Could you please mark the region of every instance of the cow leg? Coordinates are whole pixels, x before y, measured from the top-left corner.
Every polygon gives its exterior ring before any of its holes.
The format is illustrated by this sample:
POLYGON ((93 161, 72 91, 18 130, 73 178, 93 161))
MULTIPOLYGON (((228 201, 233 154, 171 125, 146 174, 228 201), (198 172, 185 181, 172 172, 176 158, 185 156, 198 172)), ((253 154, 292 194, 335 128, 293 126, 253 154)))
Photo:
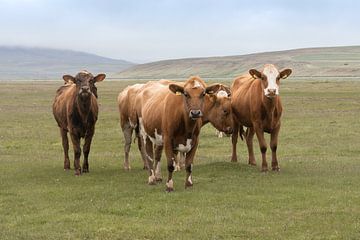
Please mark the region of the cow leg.
POLYGON ((160 182, 162 181, 161 168, 161 164, 160 159, 161 161, 161 156, 163 148, 163 146, 156 146, 155 149, 155 178, 156 182, 160 182))
POLYGON ((148 166, 146 154, 146 152, 143 140, 142 139, 139 135, 138 137, 138 148, 140 152, 143 163, 143 168, 144 170, 148 170, 149 169, 148 166))
POLYGON ((71 133, 70 132, 72 143, 73 143, 74 155, 74 163, 75 175, 79 176, 80 174, 81 176, 80 158, 81 154, 80 141, 80 136, 77 135, 79 134, 71 133))
POLYGON ((278 164, 276 151, 277 151, 278 136, 280 129, 280 125, 278 128, 274 129, 274 130, 271 134, 270 146, 272 153, 272 170, 275 171, 280 171, 279 165, 278 164))
POLYGON ((247 128, 245 135, 246 142, 248 150, 248 164, 253 165, 255 166, 256 164, 254 152, 253 147, 253 138, 255 133, 253 128, 247 128))
POLYGON ((156 184, 155 178, 154 165, 154 160, 153 145, 150 139, 148 138, 146 138, 145 142, 146 158, 149 174, 148 183, 149 185, 153 185, 156 184))
POLYGON ((70 168, 70 163, 68 151, 69 151, 69 145, 67 133, 67 130, 60 128, 60 132, 62 139, 62 143, 64 154, 64 170, 69 170, 70 168))
POLYGON ((186 175, 185 184, 185 188, 191 187, 193 186, 192 175, 193 161, 197 147, 198 143, 198 138, 195 138, 193 144, 192 148, 191 149, 186 155, 185 162, 186 175))
POLYGON ((88 157, 90 150, 90 148, 92 140, 94 133, 94 129, 92 128, 91 130, 90 128, 85 136, 85 142, 83 148, 84 159, 83 163, 82 172, 87 173, 89 172, 89 168, 88 157))
POLYGON ((267 145, 264 136, 264 132, 262 128, 256 127, 254 125, 254 129, 257 136, 261 152, 262 156, 262 167, 261 171, 263 172, 267 172, 268 171, 268 167, 267 163, 266 158, 267 145))
POLYGON ((238 123, 234 122, 234 127, 232 135, 232 155, 231 162, 237 162, 237 152, 236 147, 238 139, 239 130, 239 126, 238 123))
POLYGON ((166 191, 169 192, 173 191, 174 190, 174 186, 172 177, 175 167, 174 168, 175 159, 175 155, 174 155, 172 143, 171 136, 167 136, 165 135, 164 137, 163 144, 165 151, 166 156, 167 158, 167 162, 168 178, 166 184, 166 191))
POLYGON ((132 139, 133 129, 130 125, 130 123, 125 123, 124 127, 122 129, 125 141, 124 152, 125 152, 124 167, 125 170, 129 170, 131 169, 129 161, 129 154, 131 146, 132 139))

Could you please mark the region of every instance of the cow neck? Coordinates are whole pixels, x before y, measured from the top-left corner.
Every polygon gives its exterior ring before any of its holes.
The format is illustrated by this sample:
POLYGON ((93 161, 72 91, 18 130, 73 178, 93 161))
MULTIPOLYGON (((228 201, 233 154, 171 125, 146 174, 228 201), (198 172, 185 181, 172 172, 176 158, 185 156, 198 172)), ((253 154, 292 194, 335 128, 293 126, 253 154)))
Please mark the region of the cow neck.
POLYGON ((202 126, 211 121, 208 118, 209 113, 210 111, 214 106, 216 102, 216 100, 212 98, 215 98, 211 96, 207 94, 206 93, 204 102, 203 117, 201 118, 202 120, 202 126))
POLYGON ((90 111, 91 107, 91 95, 86 99, 84 99, 77 95, 76 100, 75 99, 76 103, 75 104, 83 123, 87 122, 88 115, 90 111))
POLYGON ((190 119, 188 116, 185 116, 184 122, 185 124, 185 129, 186 137, 189 138, 193 138, 193 137, 195 130, 196 127, 198 123, 199 120, 200 122, 200 118, 195 120, 190 119))
POLYGON ((262 102, 265 109, 268 120, 270 120, 271 124, 270 126, 273 126, 273 124, 275 116, 275 112, 278 100, 279 100, 279 96, 275 96, 274 98, 269 98, 262 94, 262 102))

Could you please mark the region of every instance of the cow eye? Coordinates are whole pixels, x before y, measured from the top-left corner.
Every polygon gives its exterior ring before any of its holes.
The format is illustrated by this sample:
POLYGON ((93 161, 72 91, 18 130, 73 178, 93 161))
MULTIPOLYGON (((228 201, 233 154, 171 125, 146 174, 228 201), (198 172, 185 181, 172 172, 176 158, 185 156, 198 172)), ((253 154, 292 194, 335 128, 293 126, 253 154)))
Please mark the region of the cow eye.
POLYGON ((226 116, 228 113, 229 112, 225 109, 224 108, 223 112, 226 116))
POLYGON ((206 94, 206 92, 203 92, 201 96, 204 97, 206 94))
POLYGON ((185 97, 189 98, 190 97, 188 93, 186 92, 183 93, 185 97))

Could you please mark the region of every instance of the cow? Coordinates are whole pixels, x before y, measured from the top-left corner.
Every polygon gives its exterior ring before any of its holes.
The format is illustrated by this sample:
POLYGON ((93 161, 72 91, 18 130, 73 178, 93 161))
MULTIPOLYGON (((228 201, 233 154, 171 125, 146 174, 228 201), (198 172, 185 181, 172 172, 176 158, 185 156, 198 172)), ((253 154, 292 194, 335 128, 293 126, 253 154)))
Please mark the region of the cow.
MULTIPOLYGON (((129 170, 131 169, 129 161, 129 157, 130 149, 132 141, 132 136, 135 129, 137 138, 139 129, 138 126, 138 119, 136 113, 136 107, 135 100, 137 95, 145 86, 145 84, 135 84, 125 88, 122 92, 119 93, 117 100, 120 117, 120 124, 124 137, 125 143, 124 150, 125 154, 124 163, 124 169, 129 170)), ((141 153, 141 141, 138 141, 138 146, 141 153)), ((147 168, 144 156, 143 158, 144 164, 144 169, 147 168)))
MULTIPOLYGON (((161 88, 169 91, 168 85, 172 83, 185 84, 180 82, 176 82, 163 79, 158 81, 150 81, 145 84, 136 84, 129 86, 119 93, 117 101, 119 108, 121 127, 122 128, 125 140, 125 156, 124 165, 125 169, 130 169, 129 160, 128 160, 130 148, 132 140, 132 133, 134 129, 138 137, 139 131, 139 116, 141 117, 142 106, 161 88)), ((202 126, 209 122, 216 128, 230 133, 232 124, 230 93, 230 88, 220 83, 218 91, 211 95, 207 94, 205 98, 205 113, 202 117, 202 126)), ((139 138, 138 143, 139 148, 144 164, 144 169, 148 167, 146 164, 146 158, 147 158, 145 149, 141 149, 142 140, 139 138)), ((158 160, 161 156, 161 150, 155 150, 160 152, 155 159, 155 166, 157 166, 158 160)), ((180 169, 180 163, 185 161, 176 161, 175 171, 180 169)), ((184 160, 184 155, 180 153, 179 157, 184 160)), ((157 181, 161 181, 161 177, 157 176, 157 181)), ((151 148, 151 143, 147 143, 150 150, 151 148)))
POLYGON ((69 131, 74 150, 74 161, 75 175, 79 176, 82 172, 85 173, 89 172, 89 168, 88 157, 98 115, 97 90, 95 83, 103 81, 107 75, 103 74, 99 74, 95 77, 90 73, 86 71, 81 71, 74 77, 70 75, 64 75, 63 78, 66 84, 58 89, 52 106, 54 117, 60 129, 60 133, 62 138, 62 142, 64 153, 64 170, 70 170, 70 164, 68 152, 69 146, 67 134, 69 131), (84 159, 82 169, 80 166, 80 157, 81 155, 80 140, 82 138, 86 139, 83 148, 84 159))
MULTIPOLYGON (((166 184, 166 191, 170 192, 174 190, 172 175, 175 168, 175 159, 177 152, 185 153, 185 167, 186 171, 185 188, 193 186, 192 177, 192 171, 193 159, 197 148, 199 135, 202 124, 202 118, 204 114, 206 94, 212 94, 218 90, 220 85, 216 84, 206 87, 204 81, 199 77, 190 77, 185 83, 171 83, 161 88, 156 88, 156 93, 149 98, 142 107, 141 116, 139 117, 140 129, 140 133, 144 140, 147 157, 149 164, 149 184, 155 181, 153 161, 152 143, 156 144, 155 158, 160 160, 161 151, 164 147, 167 160, 168 176, 166 184)), ((227 131, 231 131, 230 126, 221 130, 227 131)), ((154 92, 151 88, 147 90, 154 92)))
POLYGON ((256 164, 253 148, 253 137, 255 133, 257 136, 262 156, 262 164, 261 171, 266 172, 268 169, 266 158, 267 145, 264 136, 264 132, 269 133, 271 137, 270 146, 272 153, 272 171, 280 171, 276 153, 278 142, 278 136, 281 124, 282 106, 279 91, 280 80, 288 77, 292 72, 291 68, 280 71, 272 64, 266 64, 261 72, 255 69, 249 70, 249 74, 237 77, 233 82, 231 87, 232 97, 231 103, 234 119, 234 131, 232 135, 232 162, 237 162, 236 146, 239 132, 241 138, 244 135, 248 150, 248 162, 251 166, 256 164), (247 127, 246 133, 244 133, 243 126, 247 127))

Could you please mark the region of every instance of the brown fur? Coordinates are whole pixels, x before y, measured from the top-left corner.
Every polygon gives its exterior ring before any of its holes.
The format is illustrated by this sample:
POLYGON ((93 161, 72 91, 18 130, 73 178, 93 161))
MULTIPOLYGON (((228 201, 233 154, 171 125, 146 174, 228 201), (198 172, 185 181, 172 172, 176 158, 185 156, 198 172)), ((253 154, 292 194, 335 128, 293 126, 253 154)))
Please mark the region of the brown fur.
POLYGON ((81 175, 80 160, 81 151, 80 144, 80 138, 85 138, 85 142, 83 148, 84 157, 83 168, 83 172, 89 172, 88 158, 91 143, 94 132, 98 114, 97 95, 95 84, 95 82, 101 81, 105 78, 105 74, 100 74, 95 77, 90 73, 84 71, 79 73, 74 77, 68 75, 64 75, 64 79, 66 84, 58 89, 56 95, 53 105, 53 115, 60 129, 60 133, 62 138, 62 143, 64 151, 64 169, 66 170, 70 169, 70 163, 68 153, 69 146, 67 134, 69 131, 74 149, 74 166, 76 175, 81 175))
MULTIPOLYGON (((267 79, 262 72, 252 69, 249 74, 241 76, 235 79, 231 87, 232 93, 232 105, 234 120, 234 132, 232 136, 233 149, 232 154, 232 161, 237 162, 236 146, 239 130, 241 138, 243 134, 243 126, 248 127, 244 135, 246 140, 249 156, 249 164, 256 165, 253 149, 253 137, 255 133, 258 139, 260 148, 262 155, 262 171, 267 171, 268 167, 266 159, 266 154, 267 146, 264 137, 264 132, 270 133, 271 137, 270 145, 272 152, 272 169, 278 171, 279 169, 276 153, 277 148, 278 136, 281 124, 282 107, 281 100, 279 95, 275 95, 275 91, 271 91, 270 97, 264 96, 264 90, 268 85, 267 79)), ((278 74, 277 81, 278 86, 280 83, 280 78, 285 78, 291 74, 291 69, 285 69, 278 74)), ((265 65, 268 66, 275 67, 272 65, 265 65)))

